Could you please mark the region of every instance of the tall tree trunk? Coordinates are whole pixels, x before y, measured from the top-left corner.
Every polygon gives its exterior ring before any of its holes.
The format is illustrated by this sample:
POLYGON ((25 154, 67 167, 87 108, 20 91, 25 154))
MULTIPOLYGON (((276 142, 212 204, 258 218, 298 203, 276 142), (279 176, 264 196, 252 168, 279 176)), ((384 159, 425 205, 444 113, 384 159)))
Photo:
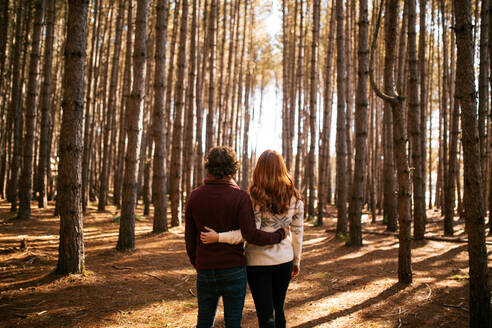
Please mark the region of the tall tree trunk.
MULTIPOLYGON (((242 32, 241 51, 240 53, 239 68, 237 76, 237 98, 232 98, 236 101, 233 101, 234 120, 233 123, 235 127, 235 132, 233 135, 237 138, 234 138, 234 149, 237 151, 235 152, 240 154, 239 148, 240 142, 239 143, 240 135, 240 120, 242 108, 244 85, 244 63, 246 44, 247 14, 247 8, 248 4, 245 1, 244 10, 244 15, 242 32)), ((233 96, 236 96, 235 92, 233 96)))
POLYGON ((489 9, 489 0, 481 0, 480 46, 480 56, 479 79, 479 88, 478 93, 479 97, 478 110, 478 129, 480 141, 480 162, 482 173, 482 178, 483 200, 487 199, 487 160, 488 156, 487 147, 487 140, 486 121, 489 107, 488 102, 489 94, 488 85, 489 63, 489 45, 488 47, 489 19, 488 15, 489 9))
MULTIPOLYGON (((393 118, 393 132, 398 181, 398 211, 399 233, 399 249, 398 274, 399 282, 407 284, 412 282, 411 257, 411 217, 410 198, 411 200, 408 158, 406 150, 406 141, 405 118, 403 104, 400 97, 397 102, 391 102, 393 118)), ((386 56, 390 56, 388 49, 390 49, 395 38, 391 31, 391 23, 389 24, 386 46, 387 51, 386 56)), ((389 5, 390 17, 396 18, 397 10, 397 6, 389 5)), ((386 83, 386 90, 390 90, 391 85, 386 83)), ((390 18, 390 22, 396 23, 396 19, 392 20, 390 18)), ((390 63, 393 59, 387 59, 390 63)), ((388 68, 393 65, 388 64, 388 68)), ((411 1, 415 2, 415 0, 406 0, 411 1)))
POLYGON ((347 192, 346 151, 346 118, 345 93, 346 75, 345 58, 344 35, 344 5, 343 0, 336 0, 337 30, 337 115, 336 153, 336 171, 337 179, 336 183, 337 193, 337 224, 336 233, 347 234, 347 192))
POLYGON ((472 29, 470 9, 471 1, 467 0, 454 0, 454 9, 456 21, 457 65, 457 80, 461 90, 460 94, 462 139, 464 160, 464 194, 465 222, 468 235, 469 268, 470 276, 469 288, 470 320, 470 327, 491 327, 491 298, 488 278, 487 249, 485 243, 484 207, 481 189, 481 182, 480 153, 476 104, 476 94, 474 76, 472 29))
POLYGON ((169 4, 169 0, 159 0, 156 9, 157 16, 156 27, 155 62, 154 89, 154 102, 152 126, 154 142, 155 146, 153 160, 152 196, 154 207, 153 233, 159 233, 168 230, 167 215, 167 199, 166 195, 167 183, 166 167, 167 161, 167 147, 166 134, 164 129, 167 119, 164 104, 165 89, 172 87, 165 84, 166 48, 169 4))
MULTIPOLYGON (((488 13, 488 41, 489 39, 488 46, 489 76, 489 83, 492 84, 492 22, 492 6, 489 2, 488 13)), ((489 213, 489 231, 488 235, 491 236, 492 234, 492 156, 489 155, 489 161, 488 184, 489 190, 487 202, 489 213)), ((488 129, 489 143, 488 152, 492 155, 492 109, 489 109, 488 118, 488 129)))
POLYGON ((188 8, 188 0, 182 0, 182 11, 180 29, 180 34, 178 56, 178 69, 177 74, 175 95, 174 120, 172 147, 172 155, 170 171, 170 175, 171 179, 170 183, 171 201, 171 226, 176 226, 181 225, 180 182, 182 163, 182 127, 184 100, 184 88, 186 65, 186 42, 187 30, 188 8))
MULTIPOLYGON (((143 161, 144 161, 143 178, 142 195, 144 206, 144 210, 143 215, 147 217, 150 213, 150 205, 152 200, 150 193, 151 184, 150 175, 152 163, 153 151, 153 145, 151 133, 150 128, 150 121, 147 125, 145 136, 146 140, 145 144, 146 148, 146 154, 143 161)), ((148 115, 150 119, 150 110, 148 115)), ((150 70, 149 73, 150 76, 150 70)))
POLYGON ((419 88, 418 84, 419 76, 418 68, 416 27, 417 17, 417 9, 416 0, 408 0, 408 63, 409 69, 408 84, 409 90, 408 127, 411 140, 411 151, 412 163, 414 168, 413 173, 413 184, 414 226, 414 238, 417 240, 423 240, 425 231, 425 191, 423 188, 422 164, 421 139, 421 133, 426 134, 420 131, 421 121, 419 97, 419 88))
POLYGON ((84 213, 86 212, 89 188, 89 175, 92 146, 92 136, 95 108, 95 98, 99 73, 99 69, 95 70, 95 67, 99 49, 99 33, 101 25, 101 17, 102 11, 99 7, 99 0, 94 0, 94 20, 92 28, 92 47, 89 61, 88 76, 88 85, 86 93, 84 132, 84 144, 82 164, 82 206, 84 213), (96 77, 92 78, 94 70, 96 77))
MULTIPOLYGON (((403 98, 396 92, 394 84, 394 55, 396 43, 396 31, 398 11, 398 2, 387 2, 386 7, 385 60, 384 67, 384 93, 379 90, 374 81, 374 76, 371 70, 371 84, 378 96, 391 106, 393 117, 393 131, 398 177, 398 212, 399 234, 398 279, 400 283, 407 284, 412 282, 411 259, 411 233, 410 228, 411 222, 409 169, 408 164, 408 159, 406 151, 406 139, 403 104, 403 98)), ((376 43, 382 9, 381 7, 371 49, 371 68, 373 61, 373 55, 376 43)), ((413 2, 412 6, 416 6, 413 2)))
MULTIPOLYGON (((166 85, 170 87, 166 87, 165 108, 167 117, 166 128, 166 138, 168 149, 172 149, 172 144, 173 128, 171 110, 171 101, 176 99, 176 96, 173 97, 173 85, 175 73, 175 55, 176 49, 178 42, 176 41, 178 36, 179 21, 180 13, 180 0, 174 1, 173 20, 173 26, 171 38, 170 48, 169 63, 167 75, 167 81, 166 85)), ((170 167, 172 158, 170 155, 167 159, 167 167, 170 167)))
MULTIPOLYGON (((224 79, 225 71, 224 73, 225 59, 225 45, 228 40, 226 38, 226 31, 229 31, 227 24, 228 20, 227 11, 227 0, 223 1, 222 35, 220 38, 219 33, 219 28, 217 28, 217 40, 220 40, 220 49, 218 54, 219 58, 219 71, 218 94, 218 106, 218 119, 217 123, 218 127, 217 136, 217 144, 223 144, 224 135, 224 131, 226 126, 226 121, 224 117, 226 110, 224 107, 224 79)), ((233 6, 231 5, 231 11, 233 6)))
MULTIPOLYGON (((442 22, 442 40, 443 52, 442 75, 443 79, 442 84, 442 94, 441 115, 442 124, 441 122, 442 134, 440 140, 442 144, 442 148, 439 160, 441 164, 442 172, 441 179, 442 183, 441 188, 443 196, 451 180, 449 177, 448 154, 448 112, 449 80, 448 53, 447 36, 446 9, 444 0, 440 0, 440 4, 442 17, 441 24, 442 22)), ((454 229, 453 217, 445 216, 443 223, 444 223, 444 234, 448 236, 453 235, 454 229)), ((452 207, 454 210, 454 204, 447 203, 444 199, 442 210, 443 210, 443 214, 448 211, 447 207, 452 207)))
POLYGON ((22 124, 22 114, 20 106, 21 88, 22 84, 21 63, 22 44, 24 25, 28 25, 28 21, 24 23, 25 14, 23 10, 24 2, 20 2, 17 9, 16 18, 15 43, 14 48, 13 66, 12 73, 13 78, 10 98, 9 111, 12 118, 13 116, 13 147, 11 159, 9 163, 10 175, 7 185, 7 198, 10 203, 11 201, 11 212, 15 212, 17 208, 17 182, 20 163, 20 155, 22 124))
POLYGON ((314 204, 315 200, 315 194, 316 176, 315 172, 316 164, 315 151, 316 153, 317 135, 317 101, 318 77, 318 65, 317 67, 318 57, 319 31, 320 25, 320 4, 319 0, 314 0, 313 5, 313 26, 312 28, 313 36, 311 48, 310 95, 310 102, 309 106, 310 110, 310 146, 308 163, 309 175, 309 189, 308 216, 315 216, 315 208, 314 204))
POLYGON ((352 131, 352 126, 354 107, 353 82, 352 76, 354 73, 352 67, 353 67, 352 60, 352 44, 351 40, 352 36, 350 32, 351 30, 352 17, 351 8, 355 0, 347 0, 346 2, 345 29, 344 37, 345 41, 345 50, 346 80, 345 85, 346 119, 345 123, 346 127, 345 129, 346 137, 346 157, 347 155, 346 166, 347 200, 350 201, 350 196, 352 187, 353 171, 353 154, 352 131))
POLYGON ((242 168, 241 189, 247 190, 249 182, 249 159, 248 155, 249 151, 249 130, 250 116, 251 118, 249 104, 252 85, 252 75, 249 61, 248 66, 246 74, 246 89, 244 111, 245 109, 244 118, 244 125, 245 123, 243 134, 243 149, 242 168))
POLYGON ((303 113, 302 100, 302 95, 304 75, 303 59, 304 53, 303 39, 304 33, 303 25, 304 21, 304 15, 303 2, 305 1, 300 1, 300 28, 298 48, 299 48, 299 52, 297 60, 297 70, 296 75, 297 89, 299 96, 297 97, 298 105, 297 137, 297 146, 295 162, 295 169, 294 178, 296 186, 300 187, 301 164, 302 130, 303 113))
POLYGON ((149 6, 149 0, 138 0, 135 30, 134 57, 133 56, 134 68, 134 76, 131 96, 128 103, 127 128, 128 142, 126 151, 125 168, 119 235, 117 246, 117 250, 130 250, 135 248, 135 211, 137 184, 137 167, 138 161, 137 154, 139 153, 140 141, 140 131, 142 104, 145 93, 145 85, 146 43, 146 29, 149 6))
POLYGON ((208 104, 206 124, 206 141, 205 143, 207 152, 213 145, 213 139, 214 131, 213 133, 214 124, 213 124, 215 112, 215 58, 217 19, 217 0, 211 0, 210 17, 208 23, 209 34, 208 35, 209 63, 209 77, 208 84, 209 82, 208 104))
POLYGON ((424 211, 423 209, 424 221, 422 226, 421 222, 416 222, 415 225, 414 234, 415 238, 425 234, 425 224, 426 220, 425 203, 426 179, 425 180, 426 166, 426 116, 427 107, 426 66, 426 8, 427 0, 419 0, 419 28, 420 26, 419 37, 418 66, 420 81, 420 139, 421 161, 421 166, 422 188, 424 195, 424 211))
POLYGON ((4 186, 7 161, 7 156, 8 148, 7 150, 8 138, 10 141, 12 116, 7 113, 6 121, 4 118, 5 109, 7 102, 7 90, 9 89, 10 79, 10 65, 12 62, 12 53, 13 37, 8 39, 9 25, 10 20, 12 19, 9 14, 9 1, 2 1, 0 4, 0 99, 1 97, 0 110, 0 197, 4 198, 4 186), (7 72, 5 75, 5 65, 7 61, 6 55, 7 41, 9 41, 9 55, 7 67, 7 72))
MULTIPOLYGON (((202 136, 203 126, 203 107, 202 100, 203 80, 206 64, 204 64, 206 59, 207 47, 204 50, 203 57, 200 56, 200 42, 197 42, 197 47, 196 51, 197 55, 197 67, 196 90, 195 104, 196 106, 196 117, 197 121, 196 126, 196 167, 194 179, 194 186, 197 186, 201 184, 203 179, 203 140, 202 136), (201 57, 203 60, 202 64, 200 61, 201 57)), ((206 10, 204 10, 203 17, 204 35, 205 33, 206 10)), ((197 22, 197 38, 200 38, 199 22, 197 22)), ((229 82, 227 85, 227 90, 229 90, 229 82)), ((198 7, 200 7, 200 1, 198 1, 198 7)), ((225 95, 229 95, 227 91, 225 95)), ((205 2, 205 8, 207 7, 205 2)))
POLYGON ((61 126, 59 152, 60 161, 59 166, 57 203, 60 215, 60 233, 58 262, 56 271, 61 274, 80 273, 84 270, 83 214, 81 204, 81 175, 82 153, 82 128, 84 104, 84 76, 86 57, 86 25, 88 13, 88 0, 75 0, 68 3, 67 37, 65 45, 65 71, 63 81, 64 91, 63 100, 63 116, 61 126))
POLYGON ((184 131, 183 164, 183 169, 184 175, 183 179, 184 191, 187 197, 189 196, 192 190, 193 171, 194 153, 193 135, 194 127, 195 90, 197 66, 197 21, 197 17, 199 13, 198 0, 193 0, 193 7, 190 40, 190 52, 189 57, 190 67, 188 73, 185 120, 186 126, 184 131))
POLYGON ((109 97, 104 132, 102 162, 102 170, 100 178, 98 210, 103 212, 107 203, 107 197, 109 186, 109 181, 111 157, 110 146, 111 148, 110 139, 111 135, 114 134, 113 128, 114 124, 116 107, 116 94, 119 75, 119 61, 121 46, 122 33, 125 4, 125 1, 120 1, 118 11, 116 25, 116 31, 115 35, 113 56, 110 77, 109 97))
POLYGON ((37 172, 39 193, 38 198, 38 204, 39 208, 44 208, 47 203, 47 179, 48 167, 50 164, 50 158, 49 135, 51 122, 50 122, 52 107, 50 100, 52 77, 52 61, 53 55, 54 33, 55 7, 55 0, 48 0, 47 8, 46 29, 46 38, 44 52, 43 77, 43 83, 41 87, 40 98, 41 123, 40 136, 40 144, 38 166, 38 174, 37 172))
POLYGON ((22 166, 19 184, 19 195, 20 201, 18 215, 19 219, 30 219, 30 209, 32 194, 33 150, 36 116, 36 101, 38 90, 39 62, 41 49, 41 34, 43 27, 43 23, 46 0, 37 0, 34 6, 35 11, 34 20, 29 67, 29 77, 27 87, 27 91, 25 113, 25 133, 23 143, 23 157, 22 166))
POLYGON ((361 218, 365 183, 366 161, 367 118, 367 110, 369 106, 368 91, 369 54, 368 39, 369 28, 368 13, 368 4, 367 0, 361 0, 359 3, 359 23, 358 46, 358 74, 356 104, 356 118, 355 122, 356 140, 356 148, 354 174, 351 193, 351 198, 349 206, 350 238, 350 246, 362 246, 361 218))
MULTIPOLYGON (((384 191, 383 208, 384 219, 383 222, 386 222, 388 231, 396 232, 398 228, 397 224, 397 207, 395 194, 396 194, 395 166, 394 159, 393 126, 393 116, 390 102, 386 101, 385 100, 384 105, 383 123, 384 127, 384 141, 383 184, 384 191)), ((386 85, 389 85, 388 89, 393 87, 392 86, 394 79, 389 71, 394 69, 394 60, 388 63, 388 55, 385 55, 384 76, 385 89, 388 93, 386 85), (385 81, 390 77, 391 81, 385 81)), ((386 16, 385 28, 386 34, 390 33, 390 27, 395 30, 391 32, 396 41, 396 26, 392 26, 388 16, 386 16)), ((396 25, 396 16, 394 19, 395 20, 394 24, 396 25)), ((394 9, 397 13, 398 8, 394 9)), ((394 53, 394 49, 390 50, 394 53)))
POLYGON ((287 158, 288 139, 289 111, 289 92, 287 91, 288 79, 288 59, 287 61, 288 53, 288 19, 287 14, 288 6, 286 0, 282 0, 282 44, 283 42, 282 51, 282 116, 282 157, 287 158))
MULTIPOLYGON (((6 59, 6 49, 8 38, 7 39, 9 27, 9 1, 2 1, 0 5, 0 17, 1 21, 0 26, 0 86, 4 87, 4 76, 6 59)), ((3 101, 5 102, 5 98, 6 94, 2 92, 3 101)), ((10 46, 8 50, 11 50, 10 46)))
MULTIPOLYGON (((455 211, 455 200, 458 165, 458 149, 459 127, 459 102, 460 96, 459 85, 456 85, 455 98, 456 98, 451 115, 449 155, 449 167, 448 178, 449 180, 446 185, 445 191, 445 220, 453 223, 455 211)), ((453 228, 451 224, 451 233, 453 228)), ((458 83, 456 79, 454 83, 458 83)))
POLYGON ((125 150, 126 130, 127 109, 129 104, 129 100, 131 92, 132 76, 132 46, 133 44, 132 39, 133 35, 132 18, 132 4, 131 0, 128 0, 127 20, 126 29, 126 41, 124 78, 120 108, 120 114, 118 143, 117 160, 115 164, 114 191, 114 204, 119 207, 121 202, 122 182, 124 167, 125 150))
POLYGON ((333 54, 333 37, 335 22, 335 9, 332 4, 329 27, 328 38, 327 51, 325 59, 324 73, 323 106, 323 128, 321 134, 321 143, 320 152, 318 190, 320 194, 318 196, 318 214, 317 223, 320 227, 323 223, 323 210, 325 203, 325 201, 330 204, 331 196, 331 181, 329 173, 330 149, 330 141, 332 114, 332 88, 333 54))

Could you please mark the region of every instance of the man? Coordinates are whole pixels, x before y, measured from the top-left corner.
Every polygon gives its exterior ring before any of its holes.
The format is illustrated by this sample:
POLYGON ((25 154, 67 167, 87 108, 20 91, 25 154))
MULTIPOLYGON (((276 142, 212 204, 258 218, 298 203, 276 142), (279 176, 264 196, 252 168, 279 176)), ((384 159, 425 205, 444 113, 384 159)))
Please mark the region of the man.
POLYGON ((205 230, 205 226, 209 227, 218 232, 222 232, 240 229, 243 237, 250 243, 261 246, 279 243, 286 235, 284 230, 280 229, 272 233, 266 232, 256 229, 254 215, 249 194, 238 187, 232 177, 236 172, 239 165, 234 151, 229 146, 213 147, 208 153, 205 167, 208 173, 203 185, 195 189, 188 198, 185 217, 186 225, 185 229, 186 249, 191 262, 197 271, 197 285, 198 311, 197 328, 206 328, 213 327, 216 311, 219 299, 222 295, 224 307, 224 315, 226 327, 241 327, 242 312, 246 290, 246 261, 242 244, 232 245, 222 243, 204 244, 199 240, 200 232, 205 230))

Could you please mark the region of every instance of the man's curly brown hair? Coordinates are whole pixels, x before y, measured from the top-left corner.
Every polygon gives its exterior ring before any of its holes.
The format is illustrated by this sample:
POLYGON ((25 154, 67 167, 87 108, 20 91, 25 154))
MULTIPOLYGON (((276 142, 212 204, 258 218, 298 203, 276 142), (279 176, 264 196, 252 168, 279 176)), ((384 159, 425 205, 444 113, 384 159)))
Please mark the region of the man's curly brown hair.
POLYGON ((229 175, 233 176, 237 172, 239 165, 236 154, 232 148, 228 146, 218 146, 210 149, 207 155, 207 158, 205 164, 205 168, 207 169, 208 173, 219 179, 223 178, 225 176, 229 175))

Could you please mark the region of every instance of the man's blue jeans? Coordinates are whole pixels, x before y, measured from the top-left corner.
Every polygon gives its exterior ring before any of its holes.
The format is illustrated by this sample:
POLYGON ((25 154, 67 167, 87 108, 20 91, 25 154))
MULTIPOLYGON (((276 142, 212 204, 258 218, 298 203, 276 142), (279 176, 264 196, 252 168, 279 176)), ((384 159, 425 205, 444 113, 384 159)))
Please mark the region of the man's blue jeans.
POLYGON ((224 307, 224 314, 225 324, 227 328, 234 328, 241 327, 242 312, 246 293, 247 276, 245 267, 237 267, 239 268, 203 270, 197 270, 197 285, 198 313, 197 328, 209 328, 213 326, 219 299, 222 295, 224 307))

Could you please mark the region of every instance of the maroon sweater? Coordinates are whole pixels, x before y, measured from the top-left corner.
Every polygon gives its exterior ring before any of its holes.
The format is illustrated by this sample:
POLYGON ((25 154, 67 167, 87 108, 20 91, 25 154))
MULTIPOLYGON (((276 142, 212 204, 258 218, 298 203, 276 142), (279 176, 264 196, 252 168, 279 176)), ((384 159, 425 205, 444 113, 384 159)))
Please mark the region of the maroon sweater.
POLYGON ((191 193, 186 206, 185 223, 185 236, 187 253, 193 266, 197 269, 221 269, 245 266, 246 262, 244 254, 243 244, 232 245, 223 243, 203 244, 200 240, 200 232, 205 231, 204 226, 210 227, 218 232, 225 232, 240 229, 243 236, 248 242, 258 245, 266 245, 279 243, 286 235, 282 228, 272 233, 256 229, 255 220, 251 201, 248 193, 240 189, 232 179, 223 178, 215 180, 209 179, 205 180, 205 184, 197 188, 191 193))

